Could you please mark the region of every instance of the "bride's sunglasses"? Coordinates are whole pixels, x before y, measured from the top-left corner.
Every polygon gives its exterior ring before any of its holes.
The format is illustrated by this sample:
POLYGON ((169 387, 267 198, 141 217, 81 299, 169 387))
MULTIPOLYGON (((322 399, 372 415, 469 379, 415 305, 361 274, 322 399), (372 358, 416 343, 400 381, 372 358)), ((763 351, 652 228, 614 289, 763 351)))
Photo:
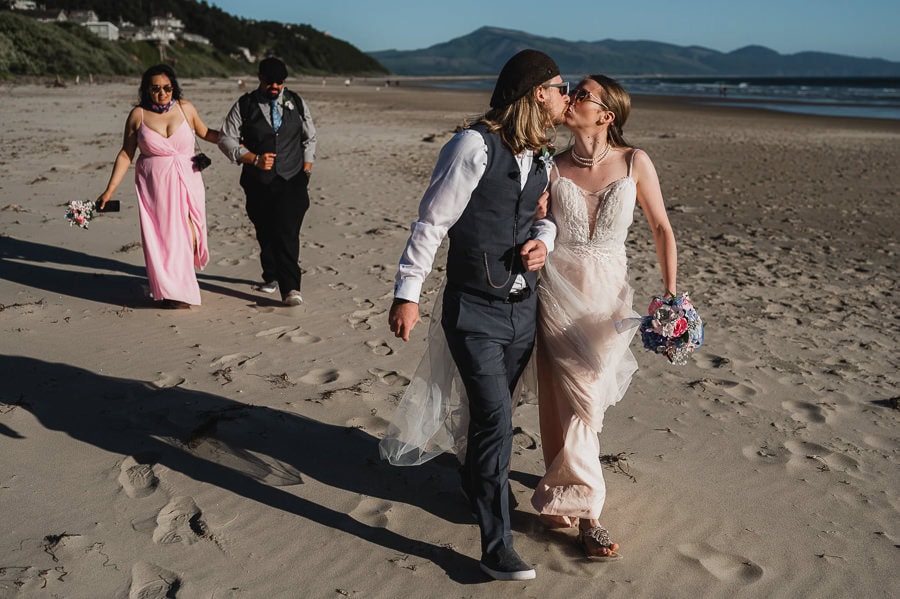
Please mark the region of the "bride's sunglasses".
POLYGON ((585 101, 591 101, 601 106, 607 110, 611 109, 597 97, 588 91, 582 88, 580 88, 575 90, 570 94, 572 102, 576 104, 579 104, 585 101))
POLYGON ((158 85, 152 85, 149 87, 149 91, 154 94, 158 93, 162 91, 166 93, 171 93, 173 90, 173 86, 169 85, 160 86, 158 85))

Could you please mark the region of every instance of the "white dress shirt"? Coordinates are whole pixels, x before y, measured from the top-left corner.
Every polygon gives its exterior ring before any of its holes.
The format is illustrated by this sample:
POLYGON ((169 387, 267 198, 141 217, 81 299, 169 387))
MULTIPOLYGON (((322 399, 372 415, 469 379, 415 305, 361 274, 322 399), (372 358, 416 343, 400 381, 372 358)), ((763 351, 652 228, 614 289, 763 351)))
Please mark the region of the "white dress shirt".
MULTIPOLYGON (((481 134, 477 131, 466 129, 453 137, 442 149, 429 184, 420 203, 418 220, 412 223, 410 236, 400 260, 398 272, 395 279, 394 297, 418 303, 424 281, 432 268, 435 255, 448 231, 457 221, 466 209, 472 193, 478 185, 486 169, 487 161, 487 147, 481 134)), ((531 238, 544 242, 548 252, 552 251, 556 235, 556 224, 549 218, 536 220, 533 224, 531 238)), ((514 157, 520 169, 520 186, 524 187, 533 162, 533 151, 527 150, 514 157)), ((525 287, 525 281, 521 274, 516 277, 511 292, 525 287)), ((546 165, 549 180, 550 161, 546 165)))

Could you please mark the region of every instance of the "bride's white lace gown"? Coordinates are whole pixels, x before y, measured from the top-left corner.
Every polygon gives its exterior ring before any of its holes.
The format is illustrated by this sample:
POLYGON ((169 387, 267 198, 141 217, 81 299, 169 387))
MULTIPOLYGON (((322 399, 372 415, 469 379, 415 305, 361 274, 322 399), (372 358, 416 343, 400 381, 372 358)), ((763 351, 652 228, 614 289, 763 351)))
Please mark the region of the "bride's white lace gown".
POLYGON ((556 248, 549 256, 538 283, 539 311, 536 351, 536 362, 539 391, 541 433, 546 470, 532 497, 532 504, 539 513, 584 518, 599 518, 605 498, 598 434, 601 430, 606 409, 622 398, 638 365, 628 346, 637 330, 632 326, 617 328, 615 323, 639 316, 632 309, 633 292, 628 282, 625 243, 636 203, 636 185, 631 175, 634 150, 629 157, 628 175, 597 191, 584 190, 565 177, 557 177, 551 186, 551 211, 558 227, 556 248))

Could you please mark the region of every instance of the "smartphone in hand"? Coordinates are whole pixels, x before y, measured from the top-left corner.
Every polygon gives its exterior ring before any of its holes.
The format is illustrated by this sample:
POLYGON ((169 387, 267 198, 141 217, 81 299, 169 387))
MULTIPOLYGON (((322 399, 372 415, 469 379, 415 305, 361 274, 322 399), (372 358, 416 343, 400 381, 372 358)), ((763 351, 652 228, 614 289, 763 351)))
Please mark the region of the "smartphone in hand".
POLYGON ((101 210, 99 200, 96 205, 97 211, 101 213, 110 212, 120 212, 120 200, 109 200, 101 210))

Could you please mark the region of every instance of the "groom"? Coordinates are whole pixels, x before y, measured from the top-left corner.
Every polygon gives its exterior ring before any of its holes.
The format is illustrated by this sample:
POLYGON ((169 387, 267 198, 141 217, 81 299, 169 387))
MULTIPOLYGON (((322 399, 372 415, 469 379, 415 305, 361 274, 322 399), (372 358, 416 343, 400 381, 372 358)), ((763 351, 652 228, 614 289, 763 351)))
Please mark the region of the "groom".
POLYGON ((490 109, 477 123, 457 134, 443 147, 400 262, 389 319, 391 331, 406 342, 419 317, 418 301, 423 283, 431 269, 436 252, 446 234, 450 239, 441 323, 468 397, 470 418, 463 486, 467 491, 481 531, 481 569, 496 580, 527 580, 535 577, 535 570, 521 559, 513 548, 508 491, 512 440, 511 395, 532 352, 536 317, 535 277, 552 247, 556 229, 551 221, 534 220, 540 195, 547 189, 549 164, 535 155, 548 140, 546 130, 562 120, 569 99, 557 65, 547 54, 525 49, 511 58, 501 70, 490 103, 490 109))

